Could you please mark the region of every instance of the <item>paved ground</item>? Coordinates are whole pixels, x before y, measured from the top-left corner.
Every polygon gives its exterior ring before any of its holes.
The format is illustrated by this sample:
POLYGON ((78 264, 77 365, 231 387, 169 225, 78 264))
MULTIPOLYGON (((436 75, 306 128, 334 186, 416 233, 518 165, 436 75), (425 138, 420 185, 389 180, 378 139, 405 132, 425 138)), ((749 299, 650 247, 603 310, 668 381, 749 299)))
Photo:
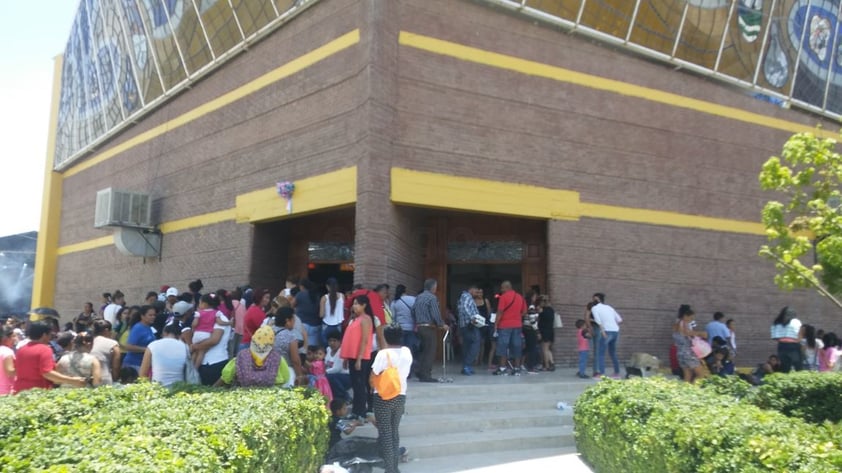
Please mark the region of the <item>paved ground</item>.
MULTIPOLYGON (((440 473, 444 472, 455 473, 499 473, 522 472, 553 472, 576 473, 592 473, 588 466, 584 464, 576 453, 556 454, 547 450, 546 456, 536 457, 513 462, 509 460, 503 461, 498 461, 495 454, 491 452, 479 458, 475 455, 469 455, 463 458, 455 457, 445 457, 446 463, 430 459, 422 461, 410 461, 409 463, 400 465, 401 473, 440 473)), ((506 457, 511 457, 511 453, 505 453, 506 457)))

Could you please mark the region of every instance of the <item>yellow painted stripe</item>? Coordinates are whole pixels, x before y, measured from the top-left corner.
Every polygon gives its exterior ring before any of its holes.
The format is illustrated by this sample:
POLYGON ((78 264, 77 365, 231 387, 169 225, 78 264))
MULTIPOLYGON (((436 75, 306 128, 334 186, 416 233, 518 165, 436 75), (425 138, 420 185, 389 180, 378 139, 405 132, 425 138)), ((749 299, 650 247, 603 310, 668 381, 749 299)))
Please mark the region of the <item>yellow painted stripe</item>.
POLYGON ((234 220, 236 215, 236 209, 233 208, 199 215, 163 223, 158 227, 163 234, 168 234, 190 229, 219 223, 230 220, 234 220))
POLYGON ((63 176, 69 177, 92 167, 132 148, 149 141, 169 131, 187 124, 234 102, 267 86, 279 81, 305 69, 335 54, 360 42, 360 30, 356 29, 275 69, 221 96, 195 108, 175 118, 155 127, 74 166, 64 171, 63 176))
POLYGON ((61 86, 61 76, 63 65, 63 55, 58 55, 54 61, 54 68, 52 98, 48 135, 44 182, 41 207, 41 217, 37 241, 31 301, 33 307, 51 307, 54 303, 59 236, 61 223, 62 191, 63 185, 61 176, 53 170, 54 157, 61 86))
POLYGON ((689 228, 755 235, 765 235, 764 227, 761 223, 703 216, 665 211, 643 209, 590 203, 580 203, 580 216, 617 221, 676 227, 689 228))
POLYGON ((57 255, 63 255, 104 247, 113 244, 113 235, 110 235, 98 238, 64 246, 58 248, 57 255))
POLYGON ((393 203, 456 210, 464 210, 491 214, 548 219, 576 219, 579 201, 578 192, 475 178, 397 168, 391 168, 391 199, 393 203))
POLYGON ((256 223, 272 221, 354 204, 357 196, 357 168, 355 166, 315 176, 296 180, 292 201, 292 212, 287 212, 286 201, 278 195, 276 187, 267 188, 239 195, 236 199, 236 222, 241 223, 256 223))
POLYGON ((691 98, 668 92, 583 73, 559 67, 480 49, 413 33, 402 31, 399 36, 399 44, 428 52, 482 65, 605 91, 668 105, 789 132, 810 132, 823 137, 835 137, 836 133, 797 123, 710 102, 691 98))

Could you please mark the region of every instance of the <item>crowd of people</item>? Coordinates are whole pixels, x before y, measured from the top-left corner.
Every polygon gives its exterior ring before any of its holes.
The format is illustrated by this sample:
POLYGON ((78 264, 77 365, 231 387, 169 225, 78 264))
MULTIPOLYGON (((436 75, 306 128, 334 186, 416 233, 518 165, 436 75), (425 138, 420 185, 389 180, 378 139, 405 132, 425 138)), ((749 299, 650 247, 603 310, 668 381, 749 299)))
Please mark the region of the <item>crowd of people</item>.
POLYGON ((677 318, 673 326, 673 343, 670 354, 672 372, 689 383, 710 376, 738 376, 755 385, 762 383, 765 376, 772 373, 807 370, 824 372, 842 370, 842 364, 838 361, 842 353, 842 342, 835 333, 822 330, 808 324, 802 324, 791 307, 783 307, 771 324, 769 337, 777 343, 776 353, 769 356, 765 362, 760 364, 750 372, 737 372, 735 362, 737 351, 735 320, 726 318, 722 312, 715 312, 703 330, 697 327, 694 310, 686 304, 679 307, 677 318))

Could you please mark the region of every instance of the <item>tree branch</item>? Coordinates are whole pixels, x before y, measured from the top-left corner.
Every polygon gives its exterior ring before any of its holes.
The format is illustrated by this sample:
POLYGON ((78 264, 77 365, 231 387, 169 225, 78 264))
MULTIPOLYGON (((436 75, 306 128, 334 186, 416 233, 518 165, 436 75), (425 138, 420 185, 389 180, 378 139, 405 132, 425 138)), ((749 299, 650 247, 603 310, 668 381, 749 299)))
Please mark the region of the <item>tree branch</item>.
POLYGON ((818 292, 831 300, 838 308, 842 309, 842 303, 836 298, 820 283, 814 278, 804 274, 799 268, 785 261, 777 255, 768 250, 761 250, 761 255, 769 256, 773 258, 781 264, 793 271, 800 277, 815 287, 818 292))

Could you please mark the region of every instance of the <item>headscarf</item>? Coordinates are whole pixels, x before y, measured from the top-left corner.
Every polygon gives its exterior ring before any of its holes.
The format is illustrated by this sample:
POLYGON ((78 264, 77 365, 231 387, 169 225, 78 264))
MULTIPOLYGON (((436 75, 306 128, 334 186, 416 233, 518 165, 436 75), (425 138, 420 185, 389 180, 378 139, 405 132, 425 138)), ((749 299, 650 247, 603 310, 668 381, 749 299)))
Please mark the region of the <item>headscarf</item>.
POLYGON ((271 327, 267 326, 262 326, 252 335, 252 339, 250 345, 250 352, 257 368, 262 366, 266 358, 272 351, 274 344, 275 334, 271 327))

